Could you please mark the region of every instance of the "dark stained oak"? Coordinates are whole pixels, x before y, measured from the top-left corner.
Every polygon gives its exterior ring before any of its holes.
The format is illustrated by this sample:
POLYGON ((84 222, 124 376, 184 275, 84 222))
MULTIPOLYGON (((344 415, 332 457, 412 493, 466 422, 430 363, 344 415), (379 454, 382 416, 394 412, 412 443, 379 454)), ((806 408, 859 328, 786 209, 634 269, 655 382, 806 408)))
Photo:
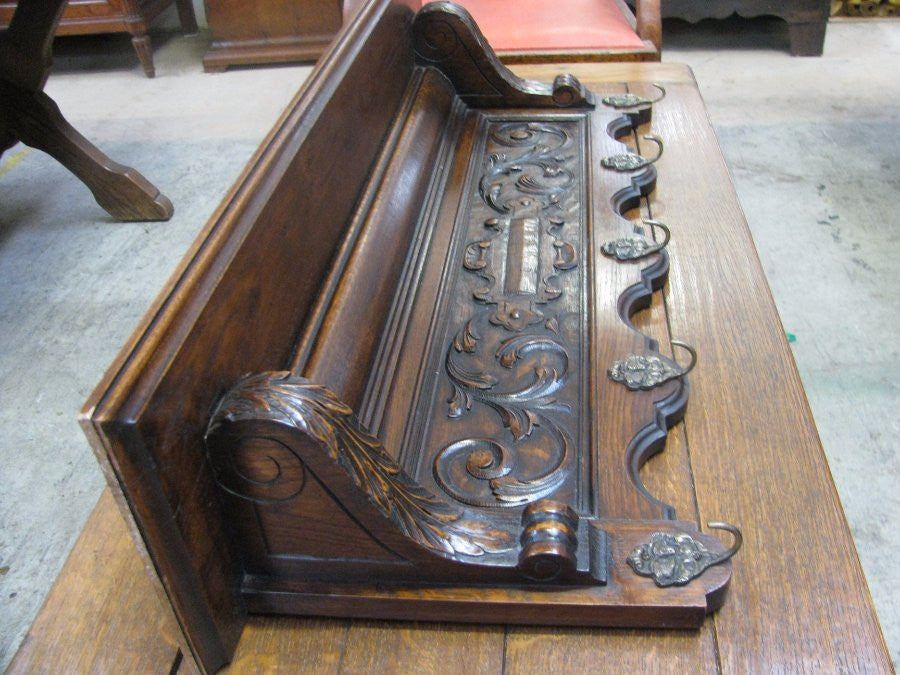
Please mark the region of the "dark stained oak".
MULTIPOLYGON (((547 65, 525 72, 554 86, 521 83, 466 37, 465 16, 437 7, 415 21, 403 4, 386 3, 364 9, 276 126, 84 411, 86 430, 164 586, 187 645, 180 667, 214 671, 234 658, 236 671, 294 669, 301 660, 320 672, 458 668, 458 672, 720 670, 891 670, 887 653, 796 373, 737 201, 689 70, 680 66, 572 66, 594 95, 547 65), (631 571, 624 559, 654 531, 689 531, 719 518, 743 526, 747 543, 734 562, 712 567, 688 585, 661 589, 631 571), (574 415, 535 400, 532 417, 464 382, 475 377, 454 362, 494 367, 479 351, 483 341, 515 378, 530 375, 534 357, 548 378, 571 373, 551 391, 574 415), (635 352, 684 360, 675 339, 697 347, 701 360, 689 376, 647 391, 630 391, 605 376, 609 363, 635 352), (487 440, 446 444, 459 435, 483 434, 514 447, 525 473, 555 466, 547 476, 483 488, 491 457, 473 453, 467 473, 453 463, 456 450, 489 452, 487 440), (623 264, 598 253, 602 242, 633 232, 643 216, 666 222, 673 235, 666 252, 623 264), (654 81, 669 91, 650 116, 590 107, 606 93, 654 95, 654 81), (635 174, 608 171, 599 160, 628 146, 648 157, 656 154, 648 133, 664 138, 666 150, 656 164, 635 174), (362 109, 367 109, 366 134, 339 135, 362 109), (545 169, 538 177, 502 163, 511 155, 545 169), (521 92, 529 108, 503 107, 503 88, 521 92), (511 485, 529 506, 496 508, 511 485), (281 619, 251 614, 272 612, 357 619, 281 619), (807 552, 829 549, 830 577, 807 552), (441 64, 459 57, 454 38, 474 57, 454 67, 441 64), (327 179, 344 158, 341 182, 327 179), (370 72, 392 62, 377 82, 370 72), (530 349, 504 362, 510 348, 530 349), (538 159, 514 153, 530 146, 538 159), (523 342, 523 322, 536 337, 523 342)), ((701 539, 715 552, 731 546, 728 534, 705 531, 701 539)), ((105 501, 82 536, 89 543, 98 522, 115 521, 105 501)), ((94 592, 119 599, 116 588, 100 584, 94 592)), ((513 465, 501 477, 528 476, 513 465)))

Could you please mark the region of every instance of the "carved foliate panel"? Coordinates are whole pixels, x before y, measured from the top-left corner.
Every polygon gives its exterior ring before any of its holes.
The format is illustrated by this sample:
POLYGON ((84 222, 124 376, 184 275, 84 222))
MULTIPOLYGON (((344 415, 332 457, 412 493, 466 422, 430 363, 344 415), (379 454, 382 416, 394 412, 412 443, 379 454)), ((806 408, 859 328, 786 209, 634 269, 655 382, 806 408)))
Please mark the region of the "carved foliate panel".
POLYGON ((585 284, 587 251, 585 176, 586 122, 582 115, 534 117, 487 117, 482 125, 480 149, 471 162, 468 188, 461 206, 457 250, 439 315, 446 318, 432 341, 430 378, 418 403, 416 420, 428 420, 416 445, 422 449, 417 474, 454 499, 472 507, 501 509, 520 506, 551 496, 586 509, 589 490, 581 484, 589 458, 584 457, 585 381, 582 365, 587 342, 585 284))

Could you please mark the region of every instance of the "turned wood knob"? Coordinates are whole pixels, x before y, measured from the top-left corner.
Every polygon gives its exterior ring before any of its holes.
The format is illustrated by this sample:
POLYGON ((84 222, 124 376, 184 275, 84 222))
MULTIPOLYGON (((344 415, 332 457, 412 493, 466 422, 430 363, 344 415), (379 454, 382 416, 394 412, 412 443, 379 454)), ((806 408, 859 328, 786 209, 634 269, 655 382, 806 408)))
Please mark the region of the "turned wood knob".
POLYGON ((564 578, 575 572, 576 563, 578 515, 566 504, 551 500, 541 500, 531 504, 523 511, 522 520, 523 529, 520 537, 521 549, 518 566, 523 575, 535 581, 550 581, 560 578, 564 578))

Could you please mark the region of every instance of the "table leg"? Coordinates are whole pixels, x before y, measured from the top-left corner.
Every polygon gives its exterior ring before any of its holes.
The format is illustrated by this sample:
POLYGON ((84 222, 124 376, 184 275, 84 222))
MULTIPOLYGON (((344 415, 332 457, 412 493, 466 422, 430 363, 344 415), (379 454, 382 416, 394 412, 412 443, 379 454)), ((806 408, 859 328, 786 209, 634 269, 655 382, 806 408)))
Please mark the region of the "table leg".
POLYGON ((150 37, 146 34, 134 35, 132 38, 132 44, 147 78, 151 78, 155 77, 155 67, 153 61, 153 57, 150 37))
POLYGON ((100 206, 117 219, 129 221, 168 220, 173 214, 173 205, 159 190, 134 169, 114 162, 70 125, 64 118, 55 102, 42 91, 32 92, 0 81, 0 93, 6 101, 4 106, 10 133, 26 144, 50 154, 85 183, 91 191, 100 206))
POLYGON ((175 1, 183 34, 194 34, 198 32, 198 27, 194 8, 192 0, 175 0, 175 1))

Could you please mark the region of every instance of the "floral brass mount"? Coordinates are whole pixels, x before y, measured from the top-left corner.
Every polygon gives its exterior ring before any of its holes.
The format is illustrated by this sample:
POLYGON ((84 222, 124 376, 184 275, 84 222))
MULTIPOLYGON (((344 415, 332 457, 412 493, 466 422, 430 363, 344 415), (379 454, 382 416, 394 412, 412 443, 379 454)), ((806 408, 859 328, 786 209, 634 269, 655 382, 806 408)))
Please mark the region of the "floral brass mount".
POLYGON ((611 380, 624 384, 627 388, 634 391, 654 389, 671 380, 682 378, 690 372, 697 364, 697 355, 694 349, 683 342, 672 340, 671 344, 682 348, 689 353, 691 360, 687 366, 683 366, 659 354, 641 355, 631 354, 624 360, 615 362, 608 368, 608 375, 611 380))
POLYGON ((662 242, 650 244, 646 239, 631 237, 624 237, 606 242, 601 247, 601 251, 606 255, 615 258, 620 261, 627 261, 638 260, 663 250, 669 243, 671 235, 669 228, 664 224, 656 220, 647 219, 641 221, 652 228, 658 227, 664 231, 664 238, 662 242))
POLYGON ((601 160, 601 164, 606 168, 621 172, 627 172, 639 170, 655 163, 662 156, 664 148, 662 139, 653 134, 643 135, 644 139, 653 142, 657 147, 657 153, 655 157, 649 159, 639 154, 630 151, 606 157, 601 160))
POLYGON ((617 109, 625 109, 645 106, 649 106, 662 100, 666 95, 666 91, 664 87, 656 83, 651 84, 660 92, 658 96, 651 99, 632 93, 611 94, 604 97, 601 100, 604 105, 617 109))
POLYGON ((708 527, 712 529, 724 529, 734 536, 734 542, 730 548, 720 553, 713 553, 701 542, 688 534, 656 532, 651 535, 649 542, 635 547, 627 559, 628 563, 637 575, 652 577, 657 586, 664 587, 685 585, 711 567, 726 562, 742 547, 743 538, 740 529, 727 523, 719 522, 709 522, 708 527))

